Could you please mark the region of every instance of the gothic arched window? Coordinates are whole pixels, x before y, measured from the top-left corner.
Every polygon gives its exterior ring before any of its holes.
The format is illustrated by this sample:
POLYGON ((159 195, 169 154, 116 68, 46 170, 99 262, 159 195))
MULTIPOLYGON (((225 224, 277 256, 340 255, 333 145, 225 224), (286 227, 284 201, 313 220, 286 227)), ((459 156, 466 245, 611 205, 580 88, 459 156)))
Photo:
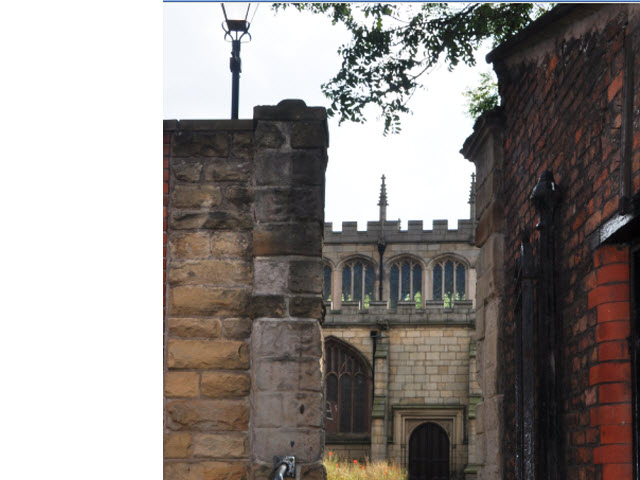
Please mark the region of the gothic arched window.
POLYGON ((331 272, 332 274, 331 268, 328 264, 324 264, 323 273, 323 299, 326 303, 331 301, 331 272))
POLYGON ((390 272, 390 300, 392 305, 396 305, 398 301, 404 302, 414 301, 417 307, 421 307, 422 297, 422 267, 417 261, 410 259, 401 259, 396 261, 391 265, 390 272))
POLYGON ((466 266, 462 263, 454 259, 449 258, 445 258, 434 264, 432 269, 433 275, 433 300, 443 300, 445 308, 450 308, 454 305, 455 301, 466 299, 466 266))
POLYGON ((370 369, 365 361, 357 351, 346 344, 334 338, 329 338, 325 343, 325 377, 326 429, 327 433, 367 434, 370 430, 371 378, 370 369))
POLYGON ((374 266, 370 263, 361 259, 355 259, 346 262, 343 267, 342 274, 342 301, 356 301, 360 302, 362 308, 368 308, 370 302, 374 299, 373 295, 374 287, 374 266))

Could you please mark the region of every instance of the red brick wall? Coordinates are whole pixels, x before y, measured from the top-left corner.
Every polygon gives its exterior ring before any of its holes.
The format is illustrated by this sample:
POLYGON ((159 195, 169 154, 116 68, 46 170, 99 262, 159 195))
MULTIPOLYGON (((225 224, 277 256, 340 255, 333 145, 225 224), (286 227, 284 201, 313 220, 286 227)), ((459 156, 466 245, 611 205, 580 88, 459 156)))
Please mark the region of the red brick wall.
POLYGON ((596 322, 595 332, 597 348, 597 360, 589 369, 590 395, 592 399, 590 410, 590 427, 594 429, 600 441, 598 446, 593 449, 593 464, 603 466, 602 475, 603 480, 613 480, 632 477, 631 392, 631 370, 628 337, 630 333, 630 323, 629 252, 627 247, 604 246, 596 251, 594 259, 594 270, 589 274, 585 283, 587 291, 589 312, 595 312, 596 322))
MULTIPOLYGON (((514 273, 520 233, 524 227, 532 229, 536 222, 535 211, 528 197, 540 174, 550 168, 562 193, 557 219, 556 291, 562 353, 558 363, 561 386, 562 471, 568 480, 626 478, 630 462, 629 353, 624 343, 629 331, 628 290, 628 251, 607 247, 592 251, 588 241, 599 226, 616 214, 619 200, 619 169, 621 140, 623 43, 626 23, 626 7, 610 6, 622 13, 578 38, 562 38, 560 33, 552 44, 543 44, 538 52, 530 51, 531 57, 496 63, 505 118, 503 188, 505 223, 506 312, 504 337, 505 375, 505 478, 514 478, 514 446, 513 334, 515 299, 514 273)), ((640 185, 640 133, 637 121, 634 127, 633 168, 635 193, 640 185)), ((640 90, 640 62, 635 54, 635 92, 640 90)), ((638 21, 633 19, 628 28, 630 33, 638 35, 638 21)), ((607 15, 600 13, 585 22, 597 22, 607 15)), ((640 95, 636 94, 636 109, 640 104, 640 95)))

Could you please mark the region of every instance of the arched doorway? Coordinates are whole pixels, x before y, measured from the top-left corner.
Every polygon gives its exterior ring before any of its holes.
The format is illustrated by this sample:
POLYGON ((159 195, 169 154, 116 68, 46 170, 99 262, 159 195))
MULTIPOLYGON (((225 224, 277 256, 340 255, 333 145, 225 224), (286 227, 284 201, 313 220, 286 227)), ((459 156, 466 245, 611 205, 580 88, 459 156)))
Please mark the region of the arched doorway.
POLYGON ((449 480, 449 440, 447 434, 443 428, 436 424, 431 422, 427 422, 422 424, 415 428, 410 437, 409 442, 409 456, 408 460, 409 472, 409 480, 449 480))

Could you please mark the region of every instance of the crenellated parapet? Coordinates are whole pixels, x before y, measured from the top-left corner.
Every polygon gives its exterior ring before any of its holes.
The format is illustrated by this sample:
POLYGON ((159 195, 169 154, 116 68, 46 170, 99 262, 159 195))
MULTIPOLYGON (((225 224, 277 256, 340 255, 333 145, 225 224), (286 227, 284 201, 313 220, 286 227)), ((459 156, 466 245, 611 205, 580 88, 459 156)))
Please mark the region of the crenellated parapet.
POLYGON ((384 237, 387 242, 394 243, 410 243, 419 242, 424 243, 461 242, 474 243, 474 228, 473 221, 469 219, 459 219, 457 229, 449 229, 448 220, 433 220, 432 229, 427 230, 423 229, 423 220, 409 220, 407 230, 402 230, 400 221, 385 221, 382 226, 380 221, 367 221, 367 229, 363 231, 357 230, 357 222, 351 221, 342 222, 342 231, 333 231, 333 222, 324 223, 324 244, 357 243, 376 243, 381 237, 381 232, 384 232, 384 237))

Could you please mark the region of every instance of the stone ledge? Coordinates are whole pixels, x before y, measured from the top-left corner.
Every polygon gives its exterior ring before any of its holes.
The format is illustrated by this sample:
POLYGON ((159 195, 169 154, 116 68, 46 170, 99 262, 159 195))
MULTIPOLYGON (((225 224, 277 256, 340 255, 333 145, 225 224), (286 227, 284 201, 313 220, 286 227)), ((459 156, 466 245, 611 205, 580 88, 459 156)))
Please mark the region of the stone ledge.
POLYGON ((503 128, 504 122, 504 117, 503 108, 498 107, 488 112, 486 112, 477 119, 474 125, 472 134, 465 140, 462 148, 459 153, 463 155, 466 160, 473 161, 472 158, 480 151, 488 137, 488 133, 492 130, 499 130, 503 128))
POLYGON ((446 320, 448 322, 466 322, 471 317, 475 317, 475 309, 473 309, 471 301, 462 305, 457 305, 453 308, 444 308, 442 301, 432 305, 428 305, 426 309, 419 309, 411 307, 403 309, 387 308, 378 308, 360 309, 358 304, 354 305, 342 303, 341 309, 328 309, 326 313, 325 318, 329 321, 335 320, 340 321, 339 318, 350 318, 342 321, 354 324, 359 324, 363 322, 372 322, 386 320, 393 322, 400 321, 404 321, 407 323, 428 323, 446 320))
MULTIPOLYGON (((398 321, 392 321, 384 323, 388 328, 399 327, 457 327, 475 329, 475 325, 473 321, 466 321, 462 322, 448 321, 408 322, 398 321)), ((334 322, 326 318, 322 328, 346 327, 345 328, 359 327, 376 328, 380 328, 380 323, 375 321, 357 322, 334 322)))
POLYGON ((400 410, 398 409, 407 410, 434 409, 435 410, 449 410, 447 409, 460 410, 466 408, 466 405, 462 404, 453 404, 449 403, 437 404, 426 404, 395 404, 391 406, 391 410, 400 410))
POLYGON ((354 434, 326 434, 325 444, 352 445, 363 445, 370 446, 370 437, 368 434, 365 436, 351 436, 354 434))
POLYGON ((477 474, 477 473, 479 469, 479 465, 473 464, 468 464, 465 468, 463 473, 466 474, 477 474))
POLYGON ((178 120, 172 119, 167 119, 163 120, 163 130, 166 131, 171 131, 176 129, 178 120))
POLYGON ((200 120, 196 119, 186 120, 163 120, 163 131, 181 130, 183 131, 187 130, 212 131, 253 131, 253 121, 249 119, 223 120, 224 119, 216 120, 204 119, 200 120))

